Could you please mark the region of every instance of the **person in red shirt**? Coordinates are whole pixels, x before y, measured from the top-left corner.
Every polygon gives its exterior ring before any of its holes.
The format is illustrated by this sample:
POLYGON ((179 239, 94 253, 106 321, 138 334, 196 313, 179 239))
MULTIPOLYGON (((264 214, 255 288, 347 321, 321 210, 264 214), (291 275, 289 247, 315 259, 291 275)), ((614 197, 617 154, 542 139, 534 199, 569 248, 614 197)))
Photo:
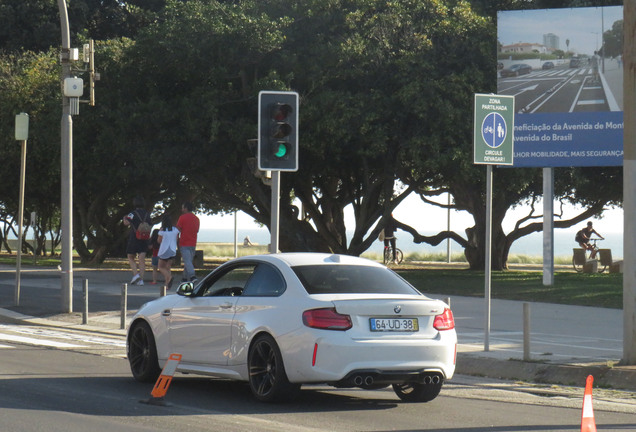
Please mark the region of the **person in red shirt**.
POLYGON ((192 281, 196 280, 196 276, 193 261, 194 258, 200 222, 198 217, 192 213, 193 207, 192 202, 184 202, 182 205, 182 215, 178 218, 177 227, 180 232, 179 242, 179 246, 184 265, 183 276, 182 281, 192 281))

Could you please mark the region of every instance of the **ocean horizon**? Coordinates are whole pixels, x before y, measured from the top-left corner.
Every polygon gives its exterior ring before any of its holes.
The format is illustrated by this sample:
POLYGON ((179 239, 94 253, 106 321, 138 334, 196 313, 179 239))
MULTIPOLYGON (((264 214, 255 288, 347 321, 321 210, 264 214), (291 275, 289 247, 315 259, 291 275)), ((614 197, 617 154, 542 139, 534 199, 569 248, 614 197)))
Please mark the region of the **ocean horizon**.
MULTIPOLYGON (((543 240, 543 232, 537 232, 521 238, 513 243, 509 252, 513 255, 542 256, 543 240)), ((410 234, 397 231, 397 246, 406 254, 414 253, 431 254, 441 253, 446 254, 447 250, 447 242, 445 241, 434 247, 425 243, 419 244, 412 243, 410 234)), ((574 240, 575 232, 571 230, 554 230, 554 256, 572 256, 572 248, 579 248, 578 244, 574 240)), ((198 238, 199 243, 233 243, 235 238, 234 229, 201 229, 198 238)), ((266 245, 270 243, 270 233, 266 228, 246 229, 237 229, 237 243, 242 246, 245 236, 249 236, 251 242, 260 245, 266 245)), ((623 233, 608 233, 603 241, 598 242, 601 249, 611 249, 613 259, 622 259, 623 253, 623 233)), ((383 250, 383 242, 377 241, 365 252, 371 252, 381 254, 383 250)), ((461 253, 464 249, 451 240, 451 253, 461 253)), ((423 235, 435 235, 437 232, 430 232, 423 235)), ((347 234, 351 236, 352 232, 347 234)))

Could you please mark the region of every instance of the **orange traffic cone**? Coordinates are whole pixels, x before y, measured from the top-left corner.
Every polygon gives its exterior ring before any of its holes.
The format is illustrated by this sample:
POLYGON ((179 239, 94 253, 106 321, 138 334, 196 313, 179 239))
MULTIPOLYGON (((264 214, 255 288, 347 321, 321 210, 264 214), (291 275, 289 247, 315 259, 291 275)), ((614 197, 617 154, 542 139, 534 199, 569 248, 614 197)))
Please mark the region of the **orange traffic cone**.
POLYGON ((596 432, 596 428, 594 416, 593 411, 592 396, 593 376, 589 375, 587 378, 582 410, 581 432, 596 432))

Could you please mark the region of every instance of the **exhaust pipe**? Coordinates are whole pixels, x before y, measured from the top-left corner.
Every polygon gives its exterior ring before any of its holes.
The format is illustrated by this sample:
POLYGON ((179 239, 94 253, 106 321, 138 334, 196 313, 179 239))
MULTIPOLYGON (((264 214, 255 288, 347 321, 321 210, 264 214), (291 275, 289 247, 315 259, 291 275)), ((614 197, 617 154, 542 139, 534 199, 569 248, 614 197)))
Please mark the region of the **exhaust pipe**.
POLYGON ((371 375, 367 376, 366 376, 364 380, 364 384, 367 386, 369 386, 373 384, 374 380, 373 376, 369 376, 371 375))
POLYGON ((432 380, 432 377, 429 375, 428 375, 424 377, 424 384, 431 384, 432 380))
POLYGON ((358 375, 356 375, 353 380, 353 383, 357 386, 361 386, 363 384, 363 380, 362 376, 358 375))
POLYGON ((435 384, 439 384, 441 380, 441 378, 437 375, 436 375, 432 377, 432 383, 435 384))

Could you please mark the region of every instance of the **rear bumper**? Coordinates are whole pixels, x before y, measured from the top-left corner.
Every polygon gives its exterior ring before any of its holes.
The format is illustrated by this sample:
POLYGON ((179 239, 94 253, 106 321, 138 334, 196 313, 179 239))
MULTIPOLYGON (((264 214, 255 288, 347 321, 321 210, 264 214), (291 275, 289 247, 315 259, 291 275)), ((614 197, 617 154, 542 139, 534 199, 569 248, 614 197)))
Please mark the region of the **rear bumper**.
POLYGON ((283 347, 285 368, 290 381, 296 383, 345 383, 360 372, 372 374, 382 381, 386 379, 387 383, 411 381, 423 374, 438 373, 444 380, 452 378, 455 370, 455 362, 457 338, 454 331, 442 331, 435 339, 422 339, 352 340, 343 332, 332 332, 324 337, 324 331, 318 336, 305 333, 302 337, 285 340, 296 340, 293 347, 283 347))

